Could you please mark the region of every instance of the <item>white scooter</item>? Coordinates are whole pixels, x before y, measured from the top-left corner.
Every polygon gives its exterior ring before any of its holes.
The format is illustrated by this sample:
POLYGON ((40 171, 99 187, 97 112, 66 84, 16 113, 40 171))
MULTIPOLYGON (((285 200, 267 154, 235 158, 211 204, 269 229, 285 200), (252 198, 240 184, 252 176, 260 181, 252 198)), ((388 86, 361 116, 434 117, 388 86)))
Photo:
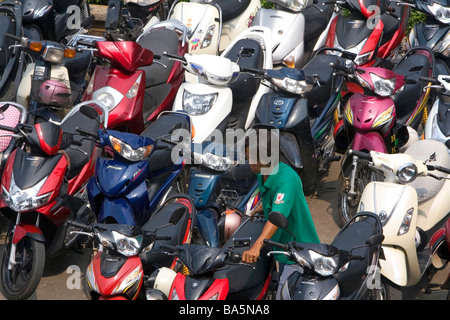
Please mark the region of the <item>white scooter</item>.
POLYGON ((284 0, 270 0, 269 2, 276 5, 274 9, 261 8, 257 13, 252 23, 252 26, 264 26, 269 28, 272 32, 273 45, 272 50, 274 65, 283 65, 294 68, 302 68, 309 61, 312 51, 320 34, 325 30, 334 11, 334 4, 327 4, 325 0, 314 1, 312 0, 294 1, 284 0))
POLYGON ((376 170, 381 170, 385 177, 384 181, 370 182, 364 189, 359 205, 359 212, 368 211, 378 214, 382 223, 385 239, 382 244, 384 259, 379 260, 381 276, 381 281, 386 291, 387 299, 403 299, 406 294, 415 292, 427 284, 433 273, 431 265, 431 252, 427 244, 432 235, 446 220, 450 213, 450 162, 446 146, 441 142, 434 140, 419 140, 411 145, 403 154, 385 154, 372 151, 368 153, 356 151, 351 151, 352 155, 360 161, 369 161, 369 165, 376 170))
POLYGON ((169 19, 177 19, 187 26, 189 30, 189 52, 193 54, 218 54, 222 51, 243 31, 251 26, 251 23, 255 15, 261 6, 260 0, 192 0, 189 2, 183 2, 175 0, 169 12, 169 19))
POLYGON ((217 128, 222 133, 227 129, 248 129, 253 122, 257 105, 261 96, 270 91, 270 85, 263 83, 251 74, 239 72, 242 67, 257 69, 273 69, 272 54, 265 51, 271 47, 271 31, 265 27, 251 27, 246 30, 227 47, 220 56, 208 55, 185 55, 185 67, 188 72, 196 76, 196 81, 187 81, 182 84, 179 89, 173 105, 173 111, 185 110, 190 116, 195 129, 193 142, 198 143, 205 142, 217 128))

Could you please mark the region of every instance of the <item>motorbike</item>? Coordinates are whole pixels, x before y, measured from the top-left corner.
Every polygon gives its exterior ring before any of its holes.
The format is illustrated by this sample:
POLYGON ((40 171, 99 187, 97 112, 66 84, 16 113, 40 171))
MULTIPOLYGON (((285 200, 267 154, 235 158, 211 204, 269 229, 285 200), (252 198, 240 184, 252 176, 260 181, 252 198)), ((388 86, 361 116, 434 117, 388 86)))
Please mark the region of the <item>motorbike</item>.
MULTIPOLYGON (((430 248, 432 257, 431 260, 432 265, 438 270, 444 269, 447 265, 450 258, 450 219, 448 219, 444 227, 436 231, 431 238, 430 243, 430 248)), ((450 274, 439 288, 446 290, 450 290, 450 278, 450 274)), ((447 300, 450 300, 450 291, 447 295, 447 300)))
POLYGON ((0 32, 0 68, 1 72, 0 85, 0 99, 3 101, 14 101, 15 99, 16 91, 20 81, 25 63, 25 57, 22 51, 18 51, 13 45, 15 44, 14 40, 6 36, 6 34, 12 34, 17 37, 22 36, 22 8, 19 3, 11 2, 0 2, 0 23, 3 27, 0 32))
POLYGON ((420 140, 411 144, 402 154, 389 154, 373 151, 368 152, 352 151, 353 155, 360 161, 369 162, 370 166, 383 172, 385 179, 381 181, 372 181, 365 187, 357 211, 371 211, 378 215, 381 221, 385 238, 382 244, 385 260, 380 260, 380 269, 381 281, 385 287, 388 300, 409 298, 421 289, 428 286, 429 282, 435 271, 431 263, 431 252, 428 244, 435 231, 440 228, 450 215, 450 203, 448 198, 450 183, 448 176, 450 172, 450 166, 447 148, 443 143, 435 140, 420 140))
POLYGON ((423 90, 427 84, 419 79, 434 73, 435 67, 434 56, 429 48, 415 48, 405 54, 392 70, 381 67, 338 67, 345 74, 350 75, 347 82, 352 82, 358 84, 352 87, 353 92, 348 99, 343 110, 343 117, 336 126, 334 136, 338 152, 343 153, 344 157, 341 163, 341 172, 338 179, 339 183, 338 210, 334 211, 333 217, 338 226, 342 226, 356 211, 360 196, 365 186, 369 181, 382 179, 363 163, 356 164, 346 152, 349 148, 353 150, 377 151, 385 153, 396 153, 403 150, 414 141, 418 140, 418 132, 423 131, 424 116, 430 93, 429 89, 423 90))
POLYGON ((406 38, 406 46, 407 50, 417 46, 422 47, 428 47, 432 49, 437 59, 441 59, 449 66, 449 60, 450 50, 448 39, 449 26, 450 20, 446 18, 445 13, 450 10, 446 2, 432 1, 415 1, 409 5, 416 10, 424 14, 426 18, 425 21, 416 23, 412 28, 406 38))
POLYGON ((424 136, 425 139, 434 139, 446 143, 450 153, 450 124, 449 126, 450 117, 448 114, 448 107, 450 91, 450 71, 446 73, 440 74, 435 78, 425 78, 431 85, 427 86, 436 92, 436 97, 434 102, 428 115, 427 121, 425 125, 424 136))
POLYGON ((321 37, 326 39, 324 46, 338 48, 356 54, 355 63, 360 66, 371 66, 379 59, 385 60, 393 56, 398 49, 401 42, 406 32, 410 9, 407 3, 395 1, 372 1, 362 2, 355 0, 347 0, 339 1, 333 1, 336 5, 337 10, 331 18, 329 23, 321 37), (347 10, 348 14, 341 14, 340 10, 347 10))
POLYGON ((189 117, 182 113, 164 112, 139 135, 112 130, 99 130, 97 134, 98 138, 98 143, 105 151, 103 156, 99 157, 96 163, 94 173, 87 185, 87 193, 89 202, 98 222, 103 223, 116 223, 142 227, 167 198, 174 193, 179 193, 184 191, 181 180, 181 174, 184 168, 184 157, 178 156, 174 160, 173 155, 174 146, 170 139, 175 130, 181 129, 191 132, 189 117))
POLYGON ((267 256, 269 247, 264 246, 261 251, 260 259, 255 263, 249 264, 241 261, 241 256, 244 251, 249 249, 253 243, 252 239, 256 239, 260 234, 265 223, 263 216, 255 215, 242 223, 221 248, 216 248, 205 245, 195 244, 172 246, 164 244, 160 247, 165 250, 167 255, 177 257, 187 270, 187 275, 180 272, 161 268, 153 272, 149 280, 148 299, 157 300, 256 300, 263 299, 267 296, 271 282, 274 265, 273 259, 267 256))
POLYGON ((81 230, 75 232, 89 235, 99 246, 99 250, 92 259, 86 270, 86 295, 93 300, 145 300, 149 276, 155 269, 163 267, 178 270, 176 259, 169 257, 162 252, 162 245, 173 245, 190 243, 192 239, 193 227, 195 220, 195 209, 187 195, 177 195, 168 199, 162 207, 141 227, 124 224, 113 224, 95 223, 88 225, 75 220, 66 223, 81 230))
POLYGON ((175 19, 181 22, 188 27, 189 52, 193 54, 208 54, 219 55, 241 32, 250 27, 255 15, 261 6, 260 0, 197 0, 187 2, 175 0, 172 5, 168 14, 170 19, 175 19))
MULTIPOLYGON (((284 244, 267 239, 263 241, 268 245, 279 249, 268 253, 270 255, 281 254, 302 267, 303 272, 295 272, 290 275, 282 286, 281 300, 383 300, 383 292, 381 287, 377 287, 376 276, 379 259, 383 258, 381 244, 384 238, 383 231, 379 217, 371 212, 360 212, 347 223, 338 233, 331 244, 317 243, 296 243, 295 239, 291 242, 284 244)), ((270 212, 269 221, 280 228, 289 230, 287 219, 284 215, 278 212, 270 212)))
POLYGON ((313 49, 319 36, 325 29, 333 12, 334 4, 330 4, 326 1, 317 1, 291 2, 284 0, 273 0, 269 3, 275 4, 275 8, 263 8, 259 9, 252 22, 252 26, 267 26, 272 32, 272 42, 273 48, 272 52, 274 65, 278 66, 282 64, 289 67, 300 68, 304 66, 311 58, 313 49))
POLYGON ((184 70, 180 62, 167 59, 162 53, 166 52, 182 55, 187 51, 187 42, 185 42, 185 26, 175 21, 168 21, 154 26, 146 33, 141 35, 136 42, 130 41, 95 41, 95 56, 106 61, 97 65, 83 96, 83 100, 97 100, 107 105, 110 111, 110 117, 109 124, 111 129, 140 134, 151 121, 155 120, 158 114, 163 111, 171 108, 177 91, 184 79, 184 70))
POLYGON ((228 129, 238 129, 245 130, 252 124, 257 103, 262 95, 270 90, 267 86, 258 79, 254 79, 251 75, 239 73, 239 67, 266 68, 272 68, 272 55, 267 53, 265 48, 270 48, 270 30, 265 27, 251 27, 240 34, 220 56, 208 54, 188 54, 183 57, 168 54, 169 58, 176 59, 183 62, 184 67, 188 73, 196 77, 198 81, 187 81, 181 85, 174 102, 173 111, 179 111, 184 110, 190 115, 195 131, 193 138, 193 143, 201 143, 210 139, 212 135, 218 133, 222 134, 228 129))
POLYGON ((94 170, 94 165, 97 155, 95 143, 85 139, 81 132, 97 130, 107 118, 107 110, 92 102, 75 106, 60 125, 49 122, 38 123, 34 125, 20 124, 14 128, 3 126, 0 129, 12 132, 13 138, 20 140, 20 146, 12 151, 8 158, 2 175, 0 209, 10 222, 6 237, 7 241, 0 268, 1 276, 0 286, 3 295, 8 299, 27 299, 36 289, 44 272, 45 258, 64 248, 69 247, 77 241, 77 237, 71 237, 64 222, 69 218, 75 218, 86 221, 92 217, 86 216, 74 217, 80 207, 86 202, 85 187, 94 170))
POLYGON ((263 95, 259 102, 255 115, 255 124, 274 127, 280 131, 280 160, 291 166, 301 177, 305 195, 310 195, 317 191, 322 176, 326 173, 331 162, 339 160, 335 154, 333 137, 334 115, 340 101, 340 95, 343 77, 334 75, 332 69, 322 67, 331 63, 342 65, 348 57, 322 53, 318 51, 317 55, 307 63, 303 69, 294 69, 286 67, 278 69, 256 69, 246 68, 242 71, 249 72, 268 81, 276 87, 275 92, 263 95))

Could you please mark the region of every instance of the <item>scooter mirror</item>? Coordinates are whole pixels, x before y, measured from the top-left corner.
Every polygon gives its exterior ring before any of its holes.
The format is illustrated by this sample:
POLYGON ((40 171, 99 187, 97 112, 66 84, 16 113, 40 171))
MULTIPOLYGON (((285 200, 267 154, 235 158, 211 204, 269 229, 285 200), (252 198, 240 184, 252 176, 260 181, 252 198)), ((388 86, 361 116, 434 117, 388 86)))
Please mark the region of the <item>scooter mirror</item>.
POLYGON ((269 219, 270 222, 279 228, 283 229, 287 229, 288 227, 288 221, 286 217, 281 213, 276 211, 272 211, 269 215, 268 219, 269 219))
POLYGON ((84 115, 91 119, 96 119, 98 116, 98 112, 94 109, 91 107, 85 106, 87 105, 82 105, 80 108, 80 112, 84 115))
POLYGON ((81 27, 85 29, 90 29, 95 20, 95 16, 94 15, 90 15, 89 17, 81 22, 81 27))
POLYGON ((450 139, 448 139, 445 143, 448 149, 449 148, 450 150, 450 139))

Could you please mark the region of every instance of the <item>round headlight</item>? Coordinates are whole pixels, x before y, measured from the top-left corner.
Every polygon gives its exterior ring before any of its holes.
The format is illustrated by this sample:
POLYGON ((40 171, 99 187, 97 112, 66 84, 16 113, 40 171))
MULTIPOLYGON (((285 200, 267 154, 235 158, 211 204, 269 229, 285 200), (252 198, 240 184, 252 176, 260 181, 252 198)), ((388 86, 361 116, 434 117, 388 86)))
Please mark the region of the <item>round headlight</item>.
POLYGON ((397 178, 400 183, 408 183, 414 181, 417 176, 418 171, 416 165, 412 163, 408 163, 403 165, 397 170, 396 174, 397 178))

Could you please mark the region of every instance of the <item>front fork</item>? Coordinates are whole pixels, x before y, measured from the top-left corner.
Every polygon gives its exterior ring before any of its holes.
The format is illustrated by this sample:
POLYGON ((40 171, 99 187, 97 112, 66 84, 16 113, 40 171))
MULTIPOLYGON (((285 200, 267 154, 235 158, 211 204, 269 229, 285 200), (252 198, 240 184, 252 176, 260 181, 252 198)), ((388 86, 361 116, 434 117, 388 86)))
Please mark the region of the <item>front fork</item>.
POLYGON ((355 179, 356 175, 357 163, 358 157, 354 155, 352 157, 352 167, 349 184, 350 185, 346 186, 347 194, 347 199, 350 200, 356 195, 355 188, 355 179))

